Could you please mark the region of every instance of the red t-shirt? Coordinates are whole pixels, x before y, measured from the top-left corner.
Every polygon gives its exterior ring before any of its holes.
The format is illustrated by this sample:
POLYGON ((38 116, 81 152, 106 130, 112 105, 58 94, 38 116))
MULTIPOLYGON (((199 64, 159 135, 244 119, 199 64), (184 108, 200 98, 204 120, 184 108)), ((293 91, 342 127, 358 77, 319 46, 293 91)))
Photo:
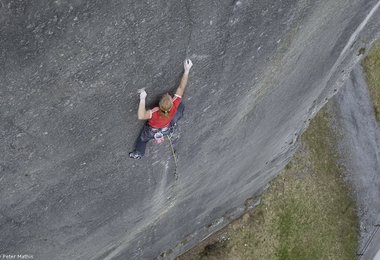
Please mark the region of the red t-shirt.
POLYGON ((151 110, 151 117, 148 121, 148 123, 151 127, 156 128, 163 128, 168 127, 171 121, 175 115, 178 107, 181 102, 182 98, 178 95, 174 95, 173 101, 173 105, 170 111, 169 112, 169 116, 165 117, 159 114, 159 107, 156 107, 151 110))

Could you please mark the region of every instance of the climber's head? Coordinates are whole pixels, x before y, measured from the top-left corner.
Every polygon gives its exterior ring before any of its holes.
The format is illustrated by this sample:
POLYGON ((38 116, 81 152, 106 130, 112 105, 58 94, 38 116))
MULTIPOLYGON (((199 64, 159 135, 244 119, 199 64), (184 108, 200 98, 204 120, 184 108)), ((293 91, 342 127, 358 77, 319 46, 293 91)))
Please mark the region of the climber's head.
POLYGON ((160 111, 159 110, 160 115, 165 116, 163 117, 167 117, 169 116, 169 112, 173 105, 173 101, 171 96, 167 93, 168 94, 163 95, 159 103, 159 107, 160 111))

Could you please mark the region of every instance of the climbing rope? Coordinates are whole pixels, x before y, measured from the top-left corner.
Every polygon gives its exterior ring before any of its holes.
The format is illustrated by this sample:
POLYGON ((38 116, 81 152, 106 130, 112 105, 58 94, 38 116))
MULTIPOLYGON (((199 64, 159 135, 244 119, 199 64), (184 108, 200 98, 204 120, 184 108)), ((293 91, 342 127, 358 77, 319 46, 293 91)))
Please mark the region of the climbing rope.
POLYGON ((174 170, 175 180, 179 179, 178 178, 177 171, 178 164, 177 163, 177 156, 176 156, 172 141, 170 135, 167 136, 168 138, 171 149, 172 154, 174 159, 175 165, 175 172, 174 170))

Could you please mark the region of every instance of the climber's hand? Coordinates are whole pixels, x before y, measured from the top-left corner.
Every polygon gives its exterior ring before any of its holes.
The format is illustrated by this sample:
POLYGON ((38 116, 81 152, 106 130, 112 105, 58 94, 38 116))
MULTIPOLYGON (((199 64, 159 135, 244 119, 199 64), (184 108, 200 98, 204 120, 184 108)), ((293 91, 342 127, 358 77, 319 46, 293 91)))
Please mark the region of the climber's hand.
POLYGON ((192 61, 190 59, 186 59, 184 62, 184 69, 185 73, 189 73, 190 70, 193 65, 192 61))
POLYGON ((138 93, 140 93, 140 100, 142 100, 146 98, 147 94, 144 88, 141 89, 140 90, 139 88, 138 93))

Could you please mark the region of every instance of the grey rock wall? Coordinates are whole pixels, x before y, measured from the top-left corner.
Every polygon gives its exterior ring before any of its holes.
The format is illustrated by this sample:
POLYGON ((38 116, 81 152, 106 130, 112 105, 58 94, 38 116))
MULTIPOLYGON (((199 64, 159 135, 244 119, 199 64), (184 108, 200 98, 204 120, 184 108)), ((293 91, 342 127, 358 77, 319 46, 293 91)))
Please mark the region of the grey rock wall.
POLYGON ((340 149, 343 161, 347 171, 346 179, 352 184, 354 197, 357 202, 358 213, 360 224, 360 246, 358 250, 358 258, 372 260, 377 252, 380 248, 380 233, 379 231, 380 223, 380 128, 379 124, 376 120, 372 103, 368 92, 368 88, 363 76, 363 72, 361 66, 357 66, 352 72, 350 78, 341 90, 332 100, 335 121, 342 135, 340 139, 340 149))
POLYGON ((32 1, 1 0, 0 5, 0 181, 0 254, 33 254, 34 259, 137 259, 172 258, 241 213, 245 199, 258 195, 289 159, 296 146, 297 137, 307 126, 309 120, 344 81, 354 64, 358 61, 357 50, 379 32, 377 1, 310 0, 226 1, 89 1, 82 0, 32 1), (192 58, 194 65, 185 97, 186 113, 180 125, 181 138, 176 148, 178 155, 178 181, 174 177, 175 166, 168 144, 160 146, 149 145, 146 157, 138 162, 127 158, 143 123, 137 121, 138 88, 147 87, 149 107, 153 105, 162 94, 176 89, 182 72, 182 60, 192 58))

